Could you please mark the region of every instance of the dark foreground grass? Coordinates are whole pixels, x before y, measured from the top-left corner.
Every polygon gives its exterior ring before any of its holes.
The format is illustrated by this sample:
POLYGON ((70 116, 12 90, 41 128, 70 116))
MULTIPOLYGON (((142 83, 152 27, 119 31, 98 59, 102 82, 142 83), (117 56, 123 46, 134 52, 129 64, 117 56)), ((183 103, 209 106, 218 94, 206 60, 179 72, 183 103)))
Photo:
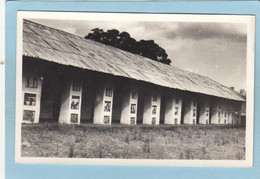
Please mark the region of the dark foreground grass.
POLYGON ((21 153, 22 157, 51 157, 74 158, 117 158, 140 159, 192 159, 215 160, 245 160, 245 129, 241 127, 225 126, 184 126, 173 126, 167 125, 153 126, 139 125, 135 126, 121 125, 113 125, 109 126, 89 124, 77 125, 53 124, 22 124, 22 148, 21 153))

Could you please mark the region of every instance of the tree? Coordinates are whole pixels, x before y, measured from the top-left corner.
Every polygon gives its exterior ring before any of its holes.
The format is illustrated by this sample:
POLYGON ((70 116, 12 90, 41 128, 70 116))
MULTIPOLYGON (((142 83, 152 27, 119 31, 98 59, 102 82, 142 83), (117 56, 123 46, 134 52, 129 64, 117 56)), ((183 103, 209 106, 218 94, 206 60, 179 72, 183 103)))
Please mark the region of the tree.
POLYGON ((240 89, 239 93, 244 96, 246 96, 246 91, 244 89, 240 89))
POLYGON ((162 48, 152 40, 143 40, 137 41, 133 38, 132 38, 128 32, 122 32, 120 33, 117 29, 107 30, 107 32, 104 32, 103 29, 96 28, 91 30, 93 32, 84 37, 87 39, 90 39, 104 44, 113 46, 123 50, 143 56, 155 61, 158 61, 162 63, 170 65, 171 61, 171 60, 167 58, 168 56, 165 50, 162 48))

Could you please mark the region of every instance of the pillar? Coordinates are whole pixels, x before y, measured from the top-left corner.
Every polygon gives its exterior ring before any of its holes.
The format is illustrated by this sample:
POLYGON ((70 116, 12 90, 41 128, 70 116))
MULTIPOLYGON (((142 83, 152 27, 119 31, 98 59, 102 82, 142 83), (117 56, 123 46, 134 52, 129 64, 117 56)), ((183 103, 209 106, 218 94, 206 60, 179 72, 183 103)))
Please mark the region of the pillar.
POLYGON ((122 97, 122 108, 120 120, 120 123, 125 124, 136 124, 137 119, 137 115, 138 95, 138 91, 136 89, 133 89, 129 90, 125 90, 125 92, 122 97))
POLYGON ((236 124, 241 124, 241 114, 239 112, 235 112, 235 118, 236 124))
POLYGON ((59 119, 59 123, 74 124, 80 124, 81 112, 82 91, 82 85, 80 80, 68 80, 67 84, 66 82, 61 96, 61 105, 59 119))
POLYGON ((235 124, 241 124, 241 103, 239 102, 234 102, 234 114, 235 124))
POLYGON ((43 78, 38 74, 26 72, 23 73, 22 84, 22 104, 23 115, 22 122, 25 123, 39 123, 40 109, 41 98, 42 84, 42 80, 43 78))
POLYGON ((160 112, 161 98, 160 94, 155 93, 151 95, 151 94, 146 95, 144 99, 144 105, 143 120, 143 124, 154 124, 158 125, 160 121, 160 112))
POLYGON ((220 102, 216 102, 218 103, 214 103, 212 106, 211 115, 211 123, 214 124, 224 124, 223 115, 223 104, 220 102))
POLYGON ((97 124, 111 124, 112 122, 112 118, 113 100, 113 93, 114 91, 112 85, 99 85, 96 90, 96 94, 94 104, 94 123, 97 124))
POLYGON ((181 122, 182 105, 182 99, 178 97, 174 96, 168 96, 165 102, 165 116, 164 123, 167 124, 180 124, 181 122))
POLYGON ((232 114, 234 113, 229 111, 228 114, 228 123, 226 124, 233 124, 233 120, 234 116, 233 118, 234 115, 232 114))
POLYGON ((227 120, 227 124, 233 124, 234 120, 234 108, 233 107, 229 102, 228 107, 228 113, 227 120))
POLYGON ((199 120, 199 124, 209 124, 210 116, 210 103, 207 101, 203 101, 205 102, 201 102, 200 107, 200 113, 199 120))
POLYGON ((227 104, 223 104, 223 106, 222 110, 223 108, 222 112, 222 116, 223 120, 222 119, 221 124, 228 124, 228 105, 227 104))
POLYGON ((197 118, 197 101, 194 99, 188 99, 186 103, 185 104, 184 120, 184 124, 196 124, 197 118))
POLYGON ((231 124, 232 116, 231 110, 231 106, 228 102, 227 105, 227 124, 231 124))

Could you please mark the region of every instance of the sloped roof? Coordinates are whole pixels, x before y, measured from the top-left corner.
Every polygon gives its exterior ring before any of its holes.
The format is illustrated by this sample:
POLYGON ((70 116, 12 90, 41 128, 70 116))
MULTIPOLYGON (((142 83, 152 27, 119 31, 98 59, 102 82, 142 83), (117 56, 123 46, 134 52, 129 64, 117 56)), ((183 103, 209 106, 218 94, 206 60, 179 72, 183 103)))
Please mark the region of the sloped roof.
POLYGON ((187 91, 240 101, 245 101, 245 99, 238 93, 221 84, 214 81, 207 77, 183 70, 179 68, 157 62, 149 59, 145 57, 127 52, 111 46, 106 45, 90 40, 56 29, 52 28, 33 22, 24 19, 23 32, 23 55, 57 63, 64 65, 68 65, 84 69, 101 72, 133 79, 147 82, 166 87, 180 90, 187 91))

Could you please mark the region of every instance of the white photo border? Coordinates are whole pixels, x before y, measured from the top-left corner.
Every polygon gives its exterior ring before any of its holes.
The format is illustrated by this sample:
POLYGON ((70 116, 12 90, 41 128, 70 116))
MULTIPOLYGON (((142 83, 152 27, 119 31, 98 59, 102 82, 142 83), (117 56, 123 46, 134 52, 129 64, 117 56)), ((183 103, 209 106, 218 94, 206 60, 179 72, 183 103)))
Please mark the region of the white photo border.
POLYGON ((185 166, 208 167, 253 167, 253 150, 254 104, 254 79, 255 35, 255 15, 199 15, 194 14, 190 15, 186 14, 151 14, 117 13, 67 12, 51 12, 29 11, 17 11, 17 45, 16 68, 16 104, 15 137, 15 162, 18 163, 45 164, 65 164, 100 165, 123 165, 146 166, 185 166), (32 157, 21 157, 21 134, 22 98, 22 39, 23 19, 27 18, 34 19, 38 19, 83 20, 101 20, 136 21, 163 21, 186 22, 222 22, 245 23, 247 26, 247 97, 246 110, 247 114, 246 127, 246 149, 245 160, 173 160, 137 159, 99 159, 69 158, 54 158, 32 157))

